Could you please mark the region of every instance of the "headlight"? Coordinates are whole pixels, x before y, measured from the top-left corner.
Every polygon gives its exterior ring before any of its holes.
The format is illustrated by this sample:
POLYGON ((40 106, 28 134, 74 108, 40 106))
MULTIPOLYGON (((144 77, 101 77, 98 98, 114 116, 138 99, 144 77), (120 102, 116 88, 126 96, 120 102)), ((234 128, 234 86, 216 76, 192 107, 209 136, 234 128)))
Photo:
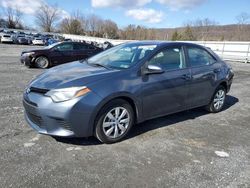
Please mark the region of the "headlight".
POLYGON ((91 91, 90 89, 85 86, 83 87, 73 87, 69 88, 55 89, 49 91, 44 95, 51 97, 54 102, 61 102, 73 99, 74 98, 82 96, 86 94, 91 91))
POLYGON ((23 53, 23 56, 31 56, 36 53, 34 52, 29 52, 27 53, 23 53))

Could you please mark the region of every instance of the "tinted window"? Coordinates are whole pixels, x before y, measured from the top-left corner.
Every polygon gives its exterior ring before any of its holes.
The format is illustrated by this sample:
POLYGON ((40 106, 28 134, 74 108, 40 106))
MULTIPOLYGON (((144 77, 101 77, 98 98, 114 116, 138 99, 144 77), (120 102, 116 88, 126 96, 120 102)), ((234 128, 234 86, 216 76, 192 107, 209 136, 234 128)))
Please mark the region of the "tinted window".
POLYGON ((156 54, 149 62, 149 64, 156 65, 160 66, 162 69, 167 70, 172 70, 185 68, 185 65, 182 50, 181 48, 169 48, 165 49, 156 54))
POLYGON ((73 50, 73 44, 71 43, 64 43, 66 44, 61 44, 55 47, 57 50, 62 51, 68 51, 73 50))
POLYGON ((92 45, 88 45, 88 48, 91 49, 96 49, 96 47, 92 45))
POLYGON ((199 66, 209 65, 214 63, 216 60, 206 51, 202 49, 193 47, 189 47, 187 48, 189 59, 189 61, 192 67, 199 66))
POLYGON ((84 44, 75 43, 74 45, 74 49, 77 50, 84 50, 89 49, 88 45, 84 44))

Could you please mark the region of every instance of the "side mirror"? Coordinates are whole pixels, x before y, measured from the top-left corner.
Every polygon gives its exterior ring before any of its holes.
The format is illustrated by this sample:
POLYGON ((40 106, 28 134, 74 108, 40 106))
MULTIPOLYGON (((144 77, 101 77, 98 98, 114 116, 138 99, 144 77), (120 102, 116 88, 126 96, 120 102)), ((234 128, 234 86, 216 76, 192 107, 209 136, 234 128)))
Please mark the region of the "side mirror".
POLYGON ((147 65, 143 70, 143 74, 160 74, 164 72, 164 70, 160 67, 156 65, 147 65))

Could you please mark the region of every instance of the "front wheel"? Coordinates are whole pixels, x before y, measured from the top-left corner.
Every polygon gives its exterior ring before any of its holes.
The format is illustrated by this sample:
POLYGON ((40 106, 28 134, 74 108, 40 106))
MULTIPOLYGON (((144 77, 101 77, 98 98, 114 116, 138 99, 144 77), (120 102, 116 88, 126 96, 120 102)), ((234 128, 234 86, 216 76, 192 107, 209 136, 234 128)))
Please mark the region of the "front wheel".
POLYGON ((226 94, 226 90, 223 86, 219 86, 216 90, 210 103, 206 108, 209 112, 216 113, 222 110, 223 107, 225 102, 226 94))
POLYGON ((35 62, 35 66, 38 68, 40 68, 45 69, 49 67, 49 62, 48 58, 43 56, 40 56, 36 58, 35 62))
POLYGON ((130 104, 124 100, 118 99, 108 103, 108 104, 104 106, 97 117, 96 122, 95 135, 101 142, 106 143, 108 144, 117 142, 122 140, 128 133, 134 123, 134 112, 130 104))

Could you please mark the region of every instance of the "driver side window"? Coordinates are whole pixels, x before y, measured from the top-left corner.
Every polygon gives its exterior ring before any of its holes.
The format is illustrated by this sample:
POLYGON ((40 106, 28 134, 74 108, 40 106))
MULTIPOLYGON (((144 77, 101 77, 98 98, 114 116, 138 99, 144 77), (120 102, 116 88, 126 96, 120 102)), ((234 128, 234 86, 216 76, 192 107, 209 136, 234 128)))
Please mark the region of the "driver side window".
POLYGON ((66 44, 61 44, 56 47, 57 50, 60 51, 68 51, 73 50, 73 44, 71 43, 64 43, 66 44))
POLYGON ((158 53, 150 60, 148 64, 151 65, 156 65, 161 67, 162 69, 167 71, 170 70, 182 69, 186 67, 184 61, 184 59, 182 49, 181 47, 173 47, 162 50, 158 53))

